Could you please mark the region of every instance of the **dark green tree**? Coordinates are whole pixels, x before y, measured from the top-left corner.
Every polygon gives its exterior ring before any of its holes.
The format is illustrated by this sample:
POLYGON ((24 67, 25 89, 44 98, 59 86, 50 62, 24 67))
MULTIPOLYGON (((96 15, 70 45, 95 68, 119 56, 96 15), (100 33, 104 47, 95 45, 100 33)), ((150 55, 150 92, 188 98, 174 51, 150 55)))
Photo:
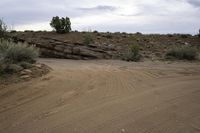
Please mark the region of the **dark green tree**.
POLYGON ((64 17, 60 18, 57 16, 55 17, 53 17, 51 21, 50 26, 55 29, 57 33, 67 33, 71 31, 71 25, 70 18, 66 17, 65 19, 64 17))

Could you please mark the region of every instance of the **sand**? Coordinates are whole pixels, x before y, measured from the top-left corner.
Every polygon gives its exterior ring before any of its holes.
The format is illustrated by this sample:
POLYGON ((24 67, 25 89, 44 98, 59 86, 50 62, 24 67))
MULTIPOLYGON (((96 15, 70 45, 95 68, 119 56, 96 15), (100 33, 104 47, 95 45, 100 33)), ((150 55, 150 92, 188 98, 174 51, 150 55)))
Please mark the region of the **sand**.
POLYGON ((43 77, 31 80, 31 81, 8 85, 0 88, 0 133, 124 133, 200 133, 200 63, 174 62, 175 63, 163 62, 146 62, 134 63, 112 60, 101 60, 85 61, 46 59, 40 59, 39 61, 48 65, 52 68, 51 72, 43 77))

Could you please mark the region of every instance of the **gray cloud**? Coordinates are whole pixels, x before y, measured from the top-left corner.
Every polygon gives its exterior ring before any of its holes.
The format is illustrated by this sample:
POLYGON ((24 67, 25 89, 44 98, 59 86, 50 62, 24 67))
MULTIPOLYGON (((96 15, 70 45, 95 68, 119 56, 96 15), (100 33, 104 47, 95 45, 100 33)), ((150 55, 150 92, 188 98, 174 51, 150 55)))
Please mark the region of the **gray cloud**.
POLYGON ((94 7, 88 8, 78 8, 79 10, 92 12, 95 11, 113 11, 117 9, 116 7, 112 6, 103 5, 99 5, 94 7))
POLYGON ((75 6, 74 7, 74 3, 66 2, 63 1, 62 3, 52 0, 42 0, 44 1, 36 0, 28 0, 30 1, 22 0, 15 0, 18 2, 14 2, 11 0, 3 0, 3 1, 0 5, 1 12, 0 13, 0 17, 3 17, 9 24, 14 23, 15 25, 32 24, 38 22, 50 21, 50 19, 54 16, 63 16, 63 17, 67 16, 71 18, 84 16, 84 15, 101 13, 110 11, 110 12, 115 10, 117 8, 113 6, 99 5, 94 7, 88 8, 83 8, 75 6))
POLYGON ((200 7, 200 0, 188 0, 188 4, 189 3, 194 6, 196 7, 200 7))
POLYGON ((131 14, 119 14, 120 16, 131 17, 136 16, 140 16, 144 14, 142 13, 135 13, 131 14))
MULTIPOLYGON (((0 18, 4 18, 5 21, 9 24, 13 24, 20 29, 25 25, 30 25, 38 23, 46 23, 49 27, 48 23, 53 16, 58 16, 63 17, 67 16, 71 18, 72 22, 72 26, 79 30, 88 28, 95 29, 102 31, 126 31, 133 32, 137 31, 152 32, 167 32, 171 31, 176 32, 181 32, 196 33, 195 28, 198 30, 200 27, 200 14, 197 13, 200 11, 200 0, 153 0, 149 1, 143 0, 123 0, 125 1, 117 0, 101 0, 100 2, 97 0, 77 0, 75 1, 67 0, 6 0, 1 0, 0 5, 0 18)), ((30 29, 34 29, 34 27, 30 27, 30 29)))

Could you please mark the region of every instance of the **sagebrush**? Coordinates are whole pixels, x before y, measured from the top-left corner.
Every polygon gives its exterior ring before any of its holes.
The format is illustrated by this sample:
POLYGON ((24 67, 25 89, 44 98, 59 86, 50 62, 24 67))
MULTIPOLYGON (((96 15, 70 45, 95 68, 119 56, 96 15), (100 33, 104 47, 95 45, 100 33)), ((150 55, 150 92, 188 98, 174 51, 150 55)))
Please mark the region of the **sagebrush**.
POLYGON ((132 45, 131 45, 127 52, 124 56, 123 59, 127 61, 139 61, 141 58, 140 52, 140 48, 138 44, 134 44, 132 45))
POLYGON ((185 60, 195 60, 197 58, 198 54, 197 48, 189 46, 183 46, 181 47, 175 47, 168 51, 166 55, 167 58, 170 59, 168 58, 173 58, 181 60, 187 59, 185 60))
POLYGON ((0 43, 0 60, 7 63, 15 63, 24 62, 33 63, 38 56, 39 56, 39 52, 38 49, 35 48, 24 43, 23 44, 21 43, 16 43, 18 44, 9 41, 1 40, 0 43))
POLYGON ((91 33, 87 33, 83 35, 83 43, 87 45, 88 45, 92 43, 94 43, 94 37, 91 33))

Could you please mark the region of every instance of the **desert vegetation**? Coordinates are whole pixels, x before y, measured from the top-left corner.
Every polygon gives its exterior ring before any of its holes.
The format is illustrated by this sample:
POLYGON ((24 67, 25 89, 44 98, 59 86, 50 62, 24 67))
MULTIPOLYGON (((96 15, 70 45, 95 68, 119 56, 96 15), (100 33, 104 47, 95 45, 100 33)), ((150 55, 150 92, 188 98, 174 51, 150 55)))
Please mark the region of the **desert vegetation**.
MULTIPOLYGON (((15 43, 13 39, 8 37, 9 32, 8 32, 6 27, 7 27, 5 23, 1 20, 0 23, 0 33, 1 35, 0 42, 0 82, 1 80, 0 84, 4 84, 3 83, 8 81, 10 82, 12 78, 10 77, 21 77, 19 78, 14 78, 15 81, 21 79, 30 79, 31 77, 31 75, 36 77, 43 74, 42 72, 45 71, 44 73, 47 73, 48 71, 46 68, 46 66, 41 64, 36 63, 36 59, 39 55, 39 49, 27 43, 15 43)), ((15 32, 10 32, 11 33, 17 33, 15 32)))
MULTIPOLYGON (((41 53, 41 57, 59 58, 74 59, 123 59, 127 61, 151 60, 166 60, 166 57, 172 57, 169 51, 174 51, 173 49, 182 49, 187 46, 190 48, 195 49, 197 55, 200 51, 199 42, 200 42, 199 37, 185 34, 169 34, 165 35, 159 34, 150 34, 128 33, 121 33, 89 32, 88 31, 82 32, 72 32, 65 34, 60 34, 53 32, 20 32, 10 33, 10 36, 17 42, 26 42, 34 45, 40 49, 41 53), (136 44, 136 48, 131 48, 133 44, 134 47, 136 44), (139 55, 137 54, 139 50, 139 55)), ((173 61, 181 59, 175 57, 173 61)), ((199 59, 198 55, 194 59, 199 59)))
POLYGON ((168 59, 172 59, 187 60, 195 60, 197 58, 198 54, 198 52, 196 48, 195 47, 187 46, 183 46, 181 47, 175 47, 168 51, 166 55, 166 56, 168 59))
POLYGON ((21 71, 21 70, 26 69, 31 67, 34 62, 35 64, 35 57, 36 59, 39 55, 39 51, 33 47, 28 45, 24 43, 25 44, 20 43, 16 44, 12 42, 5 40, 1 40, 0 43, 0 61, 1 75, 4 74, 10 74, 21 71))
POLYGON ((83 43, 86 45, 90 45, 88 44, 94 43, 94 37, 92 33, 90 32, 88 32, 84 34, 83 37, 83 43))
POLYGON ((200 28, 199 30, 198 36, 200 39, 200 28))
POLYGON ((200 0, 109 0, 71 0, 45 0, 41 1, 33 0, 1 0, 0 5, 1 10, 0 15, 0 133, 200 133, 200 24, 200 18, 199 14, 200 6, 200 0))
POLYGON ((0 39, 7 39, 8 38, 7 33, 7 26, 3 20, 4 19, 0 19, 0 39))
POLYGON ((123 59, 127 61, 135 61, 136 62, 140 60, 141 56, 140 52, 140 48, 138 44, 134 44, 132 45, 131 45, 127 52, 124 56, 123 59))
MULTIPOLYGON (((36 32, 28 30, 23 31, 25 32, 10 31, 9 36, 16 42, 26 42, 35 46, 39 48, 41 52, 41 57, 61 58, 74 59, 122 59, 128 61, 140 61, 142 57, 142 59, 146 59, 155 60, 159 59, 163 60, 164 59, 185 60, 194 60, 199 58, 198 54, 200 51, 199 42, 200 42, 198 37, 200 34, 193 36, 189 34, 169 34, 165 35, 159 34, 143 34, 139 32, 134 33, 118 32, 114 33, 110 32, 87 31, 83 31, 81 32, 77 31, 71 32, 71 25, 70 18, 66 17, 67 18, 57 16, 52 18, 50 25, 57 32, 40 31, 36 32)), ((7 27, 5 23, 1 19, 0 24, 0 32, 1 38, 6 38, 8 35, 6 31, 7 27)))
POLYGON ((64 33, 67 33, 71 31, 71 25, 70 18, 66 17, 65 19, 64 17, 60 18, 57 16, 55 17, 53 17, 50 23, 50 26, 55 29, 57 33, 62 33, 60 34, 64 33))

